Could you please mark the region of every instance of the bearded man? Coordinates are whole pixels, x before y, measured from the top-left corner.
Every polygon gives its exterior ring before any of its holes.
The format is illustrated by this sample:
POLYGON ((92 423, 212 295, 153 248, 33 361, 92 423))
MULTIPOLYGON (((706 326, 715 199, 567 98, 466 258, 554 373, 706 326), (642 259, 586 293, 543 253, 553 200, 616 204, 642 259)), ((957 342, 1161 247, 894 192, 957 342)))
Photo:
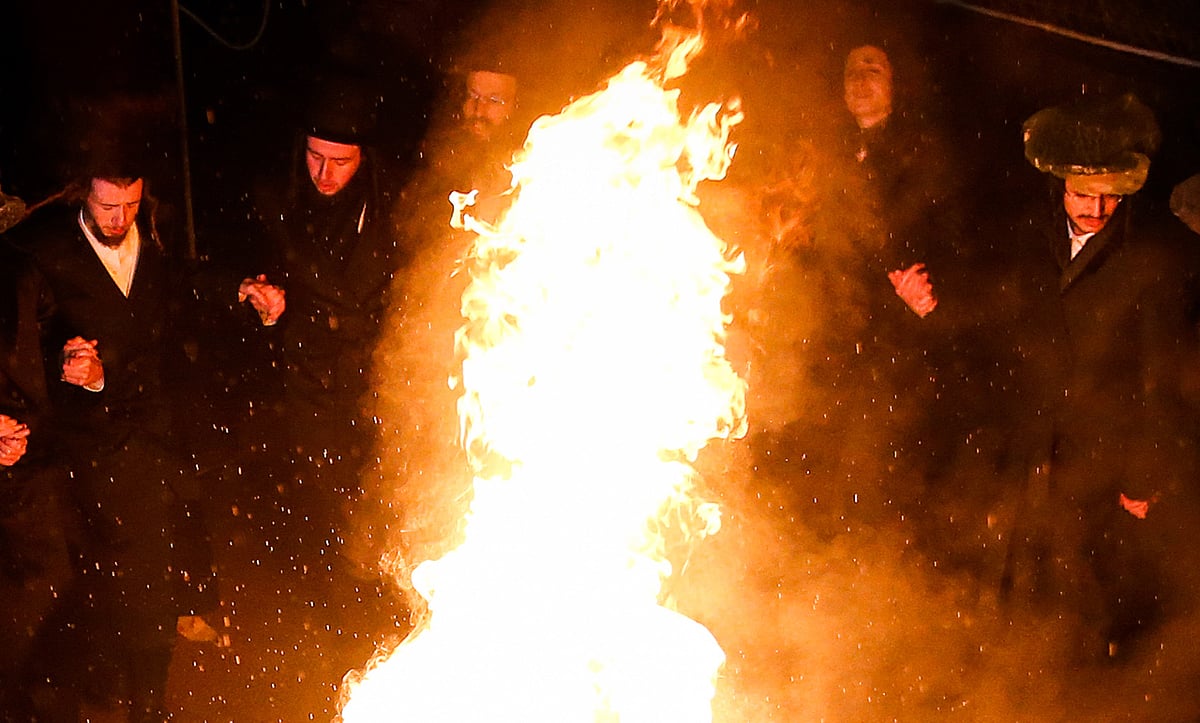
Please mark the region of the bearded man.
MULTIPOLYGON (((76 577, 34 644, 41 657, 29 666, 27 687, 37 719, 68 719, 80 710, 119 708, 133 721, 164 721, 167 674, 175 636, 207 629, 195 616, 215 606, 215 584, 201 592, 187 582, 211 581, 211 559, 205 533, 185 507, 189 499, 196 499, 198 483, 188 470, 171 418, 170 374, 182 346, 176 333, 195 295, 192 274, 168 254, 158 234, 154 201, 139 170, 111 160, 96 163, 96 172, 71 186, 68 208, 49 210, 18 227, 16 243, 28 255, 30 283, 38 290, 38 308, 51 411, 47 428, 70 470, 69 496, 82 521, 75 558, 76 577)), ((266 321, 283 313, 283 293, 260 280, 246 279, 237 290, 225 289, 231 307, 238 291, 249 299, 266 321)))

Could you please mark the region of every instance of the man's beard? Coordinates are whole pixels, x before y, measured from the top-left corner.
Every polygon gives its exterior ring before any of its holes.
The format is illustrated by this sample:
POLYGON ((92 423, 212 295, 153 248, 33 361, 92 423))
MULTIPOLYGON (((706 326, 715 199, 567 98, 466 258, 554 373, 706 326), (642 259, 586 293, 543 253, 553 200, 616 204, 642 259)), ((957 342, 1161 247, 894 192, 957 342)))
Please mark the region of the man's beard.
POLYGON ((464 124, 464 128, 466 132, 476 143, 485 144, 491 142, 493 136, 499 129, 484 119, 469 119, 464 124))
POLYGON ((106 247, 114 249, 119 248, 124 242, 128 236, 129 228, 119 236, 110 236, 105 234, 100 226, 91 215, 85 212, 85 222, 97 241, 106 247))

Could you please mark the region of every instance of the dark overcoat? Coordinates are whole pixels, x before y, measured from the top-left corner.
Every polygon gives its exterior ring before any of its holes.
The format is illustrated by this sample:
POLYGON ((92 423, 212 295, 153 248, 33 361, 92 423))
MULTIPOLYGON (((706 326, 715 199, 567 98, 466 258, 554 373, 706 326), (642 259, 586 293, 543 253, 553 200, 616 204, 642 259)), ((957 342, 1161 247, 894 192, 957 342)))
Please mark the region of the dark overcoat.
MULTIPOLYGON (((173 327, 189 294, 184 275, 176 271, 146 225, 139 219, 141 245, 129 297, 120 291, 91 247, 81 227, 77 208, 56 210, 23 225, 17 243, 29 255, 31 281, 37 286, 43 360, 48 374, 53 425, 63 456, 72 469, 68 492, 82 519, 78 556, 78 578, 48 622, 40 647, 47 657, 45 674, 55 686, 97 686, 84 695, 109 696, 132 674, 150 698, 162 695, 177 616, 194 610, 192 592, 181 581, 179 560, 194 553, 206 560, 206 541, 177 535, 186 472, 172 446, 167 370, 174 343, 173 327), (73 336, 95 341, 104 369, 104 388, 97 393, 59 381, 62 345, 73 336)), ((210 569, 195 568, 194 572, 208 576, 210 569)))
POLYGON ((1014 241, 1019 244, 1021 301, 1012 332, 1023 414, 1014 427, 1024 449, 1029 482, 1016 541, 1040 571, 1017 582, 1058 599, 1075 601, 1086 618, 1095 622, 1096 649, 1128 640, 1195 598, 1183 580, 1197 516, 1196 461, 1199 416, 1186 380, 1197 363, 1197 280, 1200 275, 1200 241, 1172 218, 1143 215, 1135 197, 1124 199, 1103 229, 1072 259, 1060 188, 1053 213, 1021 223, 1014 241), (1123 508, 1120 497, 1153 501, 1148 516, 1140 520, 1123 508))

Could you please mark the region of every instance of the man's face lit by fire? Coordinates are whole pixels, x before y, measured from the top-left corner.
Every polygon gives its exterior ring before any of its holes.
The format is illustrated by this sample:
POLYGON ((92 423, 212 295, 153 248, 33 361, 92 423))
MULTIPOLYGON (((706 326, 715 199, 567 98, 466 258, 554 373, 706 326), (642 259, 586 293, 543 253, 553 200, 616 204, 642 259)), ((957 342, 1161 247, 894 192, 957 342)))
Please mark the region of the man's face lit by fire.
POLYGON ((462 117, 465 127, 479 140, 486 142, 499 135, 499 130, 509 121, 517 100, 517 81, 514 76, 502 73, 487 71, 475 71, 468 73, 466 81, 466 95, 462 109, 462 117))
POLYGON ((844 101, 847 108, 854 117, 860 128, 871 128, 884 120, 892 113, 893 89, 892 67, 887 55, 882 49, 872 46, 862 46, 852 50, 847 57, 844 69, 844 101))
POLYGON ((142 198, 143 184, 142 179, 134 179, 127 182, 115 182, 97 178, 92 178, 84 206, 85 221, 98 240, 105 245, 114 248, 121 245, 135 222, 142 198))
POLYGON ((1119 195, 1109 194, 1088 194, 1078 193, 1068 189, 1064 193, 1064 208, 1074 231, 1078 234, 1096 233, 1103 229, 1121 201, 1123 197, 1119 195))
POLYGON ((321 195, 333 196, 342 190, 352 179, 360 167, 362 159, 361 147, 357 145, 332 142, 312 136, 307 136, 305 158, 308 171, 313 184, 321 195))

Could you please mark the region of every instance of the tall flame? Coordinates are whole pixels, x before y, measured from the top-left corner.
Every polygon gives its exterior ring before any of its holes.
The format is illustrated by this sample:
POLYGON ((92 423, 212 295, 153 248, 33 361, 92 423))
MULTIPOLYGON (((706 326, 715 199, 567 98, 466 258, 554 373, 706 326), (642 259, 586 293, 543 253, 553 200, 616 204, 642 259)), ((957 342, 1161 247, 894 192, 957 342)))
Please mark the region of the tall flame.
POLYGON ((347 722, 401 718, 418 721, 631 722, 710 721, 716 675, 725 657, 707 629, 662 604, 664 583, 672 573, 665 533, 683 537, 689 544, 720 529, 719 508, 696 497, 693 463, 709 441, 744 434, 744 384, 723 355, 728 316, 722 308, 732 274, 743 272, 743 261, 709 231, 698 211, 697 184, 722 178, 734 154, 728 135, 742 115, 713 103, 681 120, 677 92, 662 87, 700 43, 689 40, 659 72, 644 62, 631 63, 598 92, 536 122, 512 165, 514 202, 494 226, 467 214, 473 196, 456 196, 455 224, 478 234, 469 258, 472 280, 462 299, 463 324, 455 338, 462 365, 458 406, 462 443, 474 472, 474 493, 462 544, 440 559, 421 564, 412 583, 429 602, 427 623, 359 679, 341 714, 347 722))

